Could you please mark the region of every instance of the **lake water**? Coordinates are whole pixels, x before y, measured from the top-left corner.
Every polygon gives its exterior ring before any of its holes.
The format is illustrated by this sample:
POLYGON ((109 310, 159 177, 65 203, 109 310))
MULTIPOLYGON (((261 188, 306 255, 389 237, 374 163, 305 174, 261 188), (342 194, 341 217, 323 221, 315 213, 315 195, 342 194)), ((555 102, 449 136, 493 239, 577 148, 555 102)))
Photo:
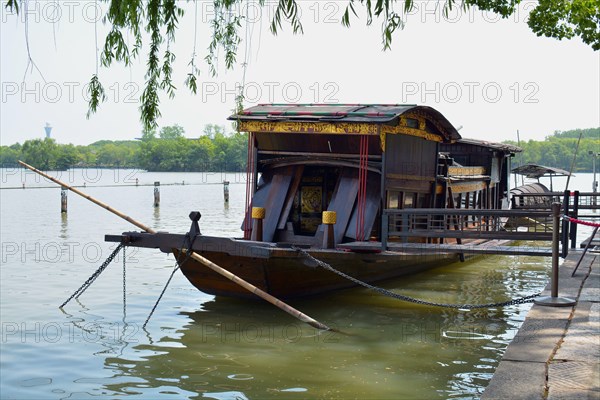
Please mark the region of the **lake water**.
MULTIPOLYGON (((68 214, 60 215, 60 189, 22 169, 3 169, 0 194, 1 220, 0 314, 1 318, 0 395, 2 399, 78 399, 123 397, 153 399, 209 398, 213 399, 390 398, 477 398, 487 385, 505 349, 523 321, 530 305, 469 311, 421 306, 385 298, 362 288, 291 304, 295 307, 341 332, 319 332, 264 302, 215 298, 194 289, 178 271, 146 329, 141 328, 173 269, 175 259, 156 250, 128 248, 125 260, 126 276, 124 288, 122 253, 83 295, 59 310, 59 306, 89 277, 116 247, 104 241, 104 236, 134 229, 130 224, 70 192, 68 214)), ((86 185, 85 191, 154 229, 183 233, 189 229, 189 211, 202 211, 201 228, 204 234, 239 236, 246 185, 242 175, 213 173, 152 173, 128 170, 74 170, 53 175, 70 184, 86 185), (152 182, 161 181, 161 207, 154 209, 152 182), (223 203, 223 180, 230 180, 230 206, 223 203), (132 186, 137 177, 140 187, 132 186)), ((535 257, 493 256, 447 266, 384 284, 387 289, 425 300, 450 303, 484 303, 502 301, 539 292, 547 283, 550 260, 535 257)), ((590 191, 592 174, 580 174, 572 179, 571 188, 590 191)), ((591 231, 580 229, 580 239, 591 231)))

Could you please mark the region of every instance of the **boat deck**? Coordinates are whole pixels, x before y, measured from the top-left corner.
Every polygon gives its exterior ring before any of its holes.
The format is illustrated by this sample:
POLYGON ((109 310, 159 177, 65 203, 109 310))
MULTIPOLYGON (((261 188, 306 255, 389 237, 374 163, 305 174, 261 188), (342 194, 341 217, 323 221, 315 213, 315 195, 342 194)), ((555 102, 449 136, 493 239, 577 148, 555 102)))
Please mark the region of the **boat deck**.
MULTIPOLYGON (((552 250, 550 247, 524 246, 514 246, 506 245, 507 241, 497 241, 495 240, 482 243, 460 244, 437 244, 415 243, 400 243, 388 242, 388 250, 399 252, 424 254, 428 253, 433 254, 438 253, 489 254, 512 255, 539 256, 552 256, 552 250)), ((359 252, 372 252, 381 251, 382 247, 380 242, 349 242, 351 243, 338 244, 338 248, 359 252)))

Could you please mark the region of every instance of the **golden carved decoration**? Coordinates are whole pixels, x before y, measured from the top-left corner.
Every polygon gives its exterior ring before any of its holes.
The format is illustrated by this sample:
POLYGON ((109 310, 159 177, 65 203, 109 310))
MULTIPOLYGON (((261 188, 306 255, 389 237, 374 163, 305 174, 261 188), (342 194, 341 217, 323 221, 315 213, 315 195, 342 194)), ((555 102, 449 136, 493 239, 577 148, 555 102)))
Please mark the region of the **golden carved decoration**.
POLYGON ((269 132, 292 133, 338 134, 362 134, 373 135, 378 134, 378 126, 374 124, 362 123, 348 123, 342 122, 338 123, 320 122, 264 121, 240 121, 240 130, 248 132, 269 132))
POLYGON ((345 134, 376 135, 380 136, 382 150, 385 150, 385 134, 401 134, 419 137, 428 140, 438 142, 443 142, 444 138, 440 135, 448 136, 444 128, 434 120, 429 118, 426 113, 416 112, 410 112, 400 116, 398 125, 393 126, 381 124, 377 124, 354 122, 318 122, 296 121, 262 121, 258 120, 244 121, 239 122, 240 131, 251 132, 268 132, 309 134, 345 134), (426 131, 426 121, 430 121, 442 134, 431 133, 426 131), (414 128, 407 126, 407 119, 411 118, 417 120, 419 124, 419 128, 414 128))

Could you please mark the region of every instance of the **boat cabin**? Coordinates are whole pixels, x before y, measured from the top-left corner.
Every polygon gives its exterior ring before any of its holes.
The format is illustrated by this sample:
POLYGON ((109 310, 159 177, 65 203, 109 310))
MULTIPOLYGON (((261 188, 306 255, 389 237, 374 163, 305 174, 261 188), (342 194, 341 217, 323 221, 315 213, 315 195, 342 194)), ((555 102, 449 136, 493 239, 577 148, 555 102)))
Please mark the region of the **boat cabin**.
MULTIPOLYGON (((447 184, 446 194, 455 197, 450 201, 458 208, 509 209, 511 160, 515 153, 520 152, 520 148, 509 144, 497 143, 473 139, 463 138, 452 144, 441 144, 440 149, 440 157, 443 161, 439 172, 439 181, 447 184)), ((437 207, 443 207, 443 204, 438 204, 437 207)))
POLYGON ((431 107, 412 105, 354 105, 344 104, 312 105, 269 104, 248 108, 228 118, 237 122, 239 130, 249 133, 248 155, 247 212, 243 227, 245 239, 252 238, 253 219, 261 219, 261 241, 321 247, 324 235, 333 235, 334 244, 361 241, 382 241, 382 211, 386 209, 463 207, 500 208, 508 196, 509 156, 519 149, 513 147, 463 139, 444 116, 431 107))

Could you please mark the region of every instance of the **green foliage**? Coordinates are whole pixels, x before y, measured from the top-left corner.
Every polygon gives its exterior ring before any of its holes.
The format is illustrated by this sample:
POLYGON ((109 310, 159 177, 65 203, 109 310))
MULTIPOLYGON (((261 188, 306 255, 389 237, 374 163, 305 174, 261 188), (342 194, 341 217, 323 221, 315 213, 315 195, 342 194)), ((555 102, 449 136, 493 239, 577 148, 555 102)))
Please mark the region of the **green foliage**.
POLYGON ((198 139, 189 139, 184 136, 184 129, 178 125, 162 127, 158 136, 153 129, 143 132, 141 140, 114 141, 106 140, 98 141, 86 146, 64 145, 57 144, 53 138, 27 140, 22 145, 0 146, 0 167, 17 167, 17 161, 22 160, 42 170, 64 170, 74 167, 139 168, 151 171, 163 171, 167 172, 180 171, 245 171, 247 155, 247 135, 236 132, 230 135, 225 134, 223 127, 216 125, 206 125, 198 139))
POLYGON ((177 125, 171 126, 167 126, 162 128, 159 135, 161 139, 176 139, 183 138, 185 133, 184 129, 180 126, 176 124, 177 125))
POLYGON ((247 154, 247 138, 245 134, 235 133, 231 136, 225 135, 223 127, 216 125, 206 125, 201 136, 197 139, 191 139, 185 138, 183 128, 176 125, 162 128, 159 138, 152 134, 145 134, 140 144, 139 167, 151 171, 242 171, 245 165, 247 154))
POLYGON ((17 162, 20 156, 20 151, 8 146, 0 146, 0 167, 7 167, 17 165, 17 162))
POLYGON ((528 24, 532 31, 539 36, 543 36, 552 37, 558 39, 570 39, 576 36, 580 37, 584 43, 589 45, 595 50, 600 50, 600 2, 597 0, 540 0, 538 4, 532 11, 529 17, 528 24))
POLYGON ((87 115, 88 120, 92 113, 96 112, 99 105, 106 100, 106 97, 104 89, 96 74, 95 73, 92 77, 88 86, 88 95, 90 99, 88 105, 88 110, 87 115))
MULTIPOLYGON (((103 67, 111 67, 114 62, 130 65, 138 57, 143 46, 143 31, 149 35, 149 49, 146 62, 145 86, 140 99, 140 118, 145 130, 155 129, 160 115, 160 95, 162 91, 171 98, 175 95, 176 87, 172 79, 172 66, 176 56, 171 50, 171 43, 175 41, 179 20, 184 13, 176 0, 101 0, 109 4, 103 21, 109 25, 109 32, 104 41, 100 61, 103 67), (125 37, 133 37, 133 45, 128 44, 125 37)), ((560 39, 578 37, 595 50, 600 50, 600 2, 596 0, 540 0, 531 12, 527 23, 535 34, 560 39)), ((240 30, 244 16, 239 14, 245 0, 213 0, 214 14, 211 24, 212 30, 206 61, 211 73, 216 74, 216 59, 219 54, 224 56, 226 68, 234 68, 240 40, 240 30)), ((394 33, 404 27, 405 16, 414 10, 415 0, 349 0, 341 21, 344 26, 351 26, 351 13, 357 18, 356 7, 363 7, 366 12, 366 24, 371 25, 374 19, 381 20, 381 38, 384 51, 390 49, 394 33), (398 3, 402 4, 400 13, 393 7, 398 3)), ((504 18, 513 15, 522 0, 448 0, 442 5, 445 16, 455 7, 460 7, 464 10, 474 7, 481 10, 494 12, 504 18)), ((275 34, 283 29, 284 21, 290 24, 294 33, 303 33, 300 11, 297 0, 278 0, 269 28, 275 34)), ((88 118, 107 97, 96 70, 89 83, 88 118)), ((197 80, 200 71, 195 62, 196 49, 195 40, 190 65, 190 70, 183 84, 193 93, 197 93, 197 80)), ((5 9, 18 15, 28 0, 5 0, 5 9)), ((243 97, 241 93, 236 99, 236 108, 240 108, 243 97)), ((264 0, 259 0, 260 6, 268 6, 264 0)), ((196 25, 198 18, 198 8, 196 4, 196 25)))
POLYGON ((566 131, 555 131, 549 138, 551 140, 555 138, 573 138, 578 139, 581 134, 582 139, 595 139, 600 142, 600 128, 589 128, 587 129, 578 129, 566 131))
MULTIPOLYGON (((589 129, 577 129, 562 132, 558 131, 551 135, 546 137, 545 141, 536 141, 532 140, 519 143, 524 152, 516 156, 516 160, 512 163, 515 165, 531 163, 561 168, 566 170, 570 170, 571 162, 581 133, 582 137, 579 146, 575 171, 584 172, 591 172, 593 167, 592 162, 592 157, 589 152, 600 153, 600 128, 591 128, 589 129)), ((517 145, 513 140, 505 142, 517 145)))

